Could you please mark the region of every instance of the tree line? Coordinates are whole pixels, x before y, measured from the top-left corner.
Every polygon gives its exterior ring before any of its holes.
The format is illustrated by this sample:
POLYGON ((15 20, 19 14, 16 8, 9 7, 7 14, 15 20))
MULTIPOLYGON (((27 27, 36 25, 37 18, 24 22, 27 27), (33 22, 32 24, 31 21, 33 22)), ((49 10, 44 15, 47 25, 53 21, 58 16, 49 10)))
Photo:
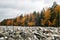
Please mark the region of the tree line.
POLYGON ((11 19, 5 19, 1 22, 0 23, 1 26, 48 26, 46 27, 50 26, 59 27, 60 25, 60 5, 59 5, 55 2, 54 2, 52 7, 49 7, 49 8, 45 10, 43 7, 43 10, 40 12, 38 12, 34 11, 34 12, 23 16, 23 14, 22 14, 19 16, 15 18, 11 19))

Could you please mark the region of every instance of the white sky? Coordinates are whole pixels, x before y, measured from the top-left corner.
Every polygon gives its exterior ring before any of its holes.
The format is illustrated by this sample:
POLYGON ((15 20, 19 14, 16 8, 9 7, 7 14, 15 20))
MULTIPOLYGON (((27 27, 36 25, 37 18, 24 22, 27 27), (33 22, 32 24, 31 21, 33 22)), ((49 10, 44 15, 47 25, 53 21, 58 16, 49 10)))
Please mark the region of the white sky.
POLYGON ((21 14, 26 14, 30 13, 34 11, 39 11, 40 12, 43 8, 50 7, 51 7, 54 1, 58 2, 56 3, 60 5, 60 0, 0 0, 0 21, 4 19, 11 18, 13 18, 20 15, 21 14))

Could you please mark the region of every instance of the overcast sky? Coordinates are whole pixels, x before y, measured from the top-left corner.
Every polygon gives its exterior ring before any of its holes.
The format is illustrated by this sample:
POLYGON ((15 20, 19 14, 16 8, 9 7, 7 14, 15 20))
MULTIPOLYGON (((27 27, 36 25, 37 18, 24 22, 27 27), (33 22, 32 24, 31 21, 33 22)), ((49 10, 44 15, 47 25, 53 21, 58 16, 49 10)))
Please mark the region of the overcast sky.
POLYGON ((58 5, 59 3, 60 5, 59 1, 60 3, 60 0, 0 0, 0 21, 4 19, 11 18, 13 18, 20 15, 21 14, 26 14, 30 13, 34 11, 39 11, 40 12, 43 8, 47 8, 51 6, 52 6, 53 2, 56 1, 58 5))

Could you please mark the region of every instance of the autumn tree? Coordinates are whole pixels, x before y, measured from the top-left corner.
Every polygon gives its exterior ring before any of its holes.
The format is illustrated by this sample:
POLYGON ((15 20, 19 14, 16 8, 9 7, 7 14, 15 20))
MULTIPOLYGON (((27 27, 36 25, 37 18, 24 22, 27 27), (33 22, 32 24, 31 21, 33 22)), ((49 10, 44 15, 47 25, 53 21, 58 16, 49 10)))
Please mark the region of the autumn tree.
POLYGON ((51 14, 49 15, 51 15, 50 20, 52 22, 52 26, 59 26, 59 18, 60 10, 60 6, 55 3, 57 2, 54 2, 52 8, 49 10, 51 10, 51 14))
POLYGON ((58 27, 60 24, 60 6, 58 5, 57 5, 54 10, 56 14, 56 26, 58 27))
POLYGON ((44 23, 44 13, 45 11, 43 7, 43 11, 42 9, 40 16, 40 20, 41 24, 40 22, 41 26, 45 26, 44 23))
POLYGON ((34 11, 33 14, 34 15, 36 16, 36 13, 38 12, 34 11))
POLYGON ((40 20, 41 22, 40 17, 39 11, 36 15, 35 22, 36 20, 36 26, 40 26, 41 24, 40 20))
POLYGON ((28 26, 28 18, 26 18, 24 23, 26 24, 23 25, 28 26))
POLYGON ((5 26, 6 25, 6 21, 8 20, 4 19, 1 23, 1 25, 5 26))

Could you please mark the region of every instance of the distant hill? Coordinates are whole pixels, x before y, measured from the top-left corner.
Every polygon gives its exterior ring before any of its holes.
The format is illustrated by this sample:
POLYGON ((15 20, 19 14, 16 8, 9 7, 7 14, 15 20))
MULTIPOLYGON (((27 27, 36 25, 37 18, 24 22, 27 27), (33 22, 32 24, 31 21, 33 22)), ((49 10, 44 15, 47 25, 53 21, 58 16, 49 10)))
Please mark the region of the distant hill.
POLYGON ((43 8, 43 11, 42 9, 41 13, 34 11, 34 12, 23 16, 23 14, 22 14, 19 16, 15 18, 11 19, 4 19, 4 20, 0 22, 0 26, 48 26, 46 27, 50 26, 59 27, 60 25, 60 5, 58 5, 55 1, 52 6, 53 7, 51 7, 46 10, 43 8))

